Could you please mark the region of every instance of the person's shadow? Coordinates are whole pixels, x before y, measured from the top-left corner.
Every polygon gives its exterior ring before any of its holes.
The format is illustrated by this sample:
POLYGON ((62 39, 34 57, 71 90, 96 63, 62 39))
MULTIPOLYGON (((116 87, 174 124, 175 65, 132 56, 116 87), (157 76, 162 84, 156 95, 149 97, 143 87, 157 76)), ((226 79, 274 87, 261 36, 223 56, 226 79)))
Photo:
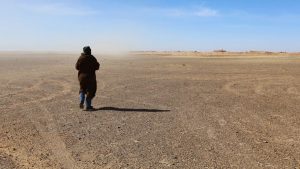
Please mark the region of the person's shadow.
POLYGON ((112 111, 127 112, 170 112, 170 110, 166 110, 154 109, 141 109, 129 108, 125 108, 109 107, 102 107, 95 110, 98 111, 112 111))

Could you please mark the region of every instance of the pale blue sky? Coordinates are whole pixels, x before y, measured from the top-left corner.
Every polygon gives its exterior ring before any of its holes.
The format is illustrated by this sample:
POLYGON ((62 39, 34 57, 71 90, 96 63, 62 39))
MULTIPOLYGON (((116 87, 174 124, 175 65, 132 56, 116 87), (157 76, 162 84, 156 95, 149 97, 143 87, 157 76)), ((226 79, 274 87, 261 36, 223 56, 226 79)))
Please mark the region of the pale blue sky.
POLYGON ((0 17, 1 21, 0 32, 0 50, 36 50, 59 51, 79 51, 85 45, 90 45, 96 52, 107 51, 134 50, 199 50, 208 51, 222 48, 233 51, 250 50, 293 51, 300 51, 300 1, 296 0, 59 0, 1 0, 0 17))

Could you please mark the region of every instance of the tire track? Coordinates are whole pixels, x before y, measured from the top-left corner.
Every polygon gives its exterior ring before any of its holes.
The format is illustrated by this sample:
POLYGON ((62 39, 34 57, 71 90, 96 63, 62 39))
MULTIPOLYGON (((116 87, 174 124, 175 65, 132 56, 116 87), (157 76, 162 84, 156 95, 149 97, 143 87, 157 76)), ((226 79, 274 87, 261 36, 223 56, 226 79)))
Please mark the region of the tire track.
MULTIPOLYGON (((69 151, 67 150, 65 142, 62 139, 59 135, 58 128, 52 113, 46 108, 45 104, 41 103, 44 101, 48 101, 71 92, 71 85, 67 83, 59 81, 53 80, 50 81, 50 83, 57 83, 61 85, 63 89, 60 93, 54 94, 36 101, 27 103, 25 104, 33 103, 37 103, 38 107, 43 111, 39 113, 39 116, 37 116, 41 119, 37 121, 32 121, 35 125, 41 135, 47 143, 47 145, 51 150, 54 154, 58 162, 66 168, 70 169, 74 169, 78 168, 76 162, 69 151), (45 123, 41 123, 41 121, 43 122, 45 123)), ((32 119, 34 118, 29 118, 32 119)))
POLYGON ((55 93, 45 97, 39 99, 13 105, 8 108, 15 108, 19 106, 25 106, 29 104, 33 104, 37 106, 41 111, 34 114, 28 114, 27 117, 36 127, 38 131, 41 136, 45 141, 47 145, 46 145, 53 153, 57 162, 65 168, 70 169, 74 169, 79 168, 71 154, 67 149, 65 143, 59 134, 58 128, 52 113, 46 107, 44 102, 49 101, 53 99, 67 94, 71 92, 71 85, 68 83, 56 80, 49 80, 45 81, 41 80, 35 85, 31 87, 24 90, 25 91, 33 91, 42 88, 42 84, 46 83, 51 84, 59 84, 60 87, 62 87, 62 91, 58 93, 55 93))
POLYGON ((30 120, 34 123, 40 134, 47 143, 47 147, 51 149, 51 150, 55 156, 56 160, 65 168, 70 169, 75 169, 79 167, 69 151, 67 150, 66 145, 62 138, 59 135, 57 125, 54 118, 53 117, 52 113, 40 102, 39 107, 42 111, 43 112, 40 112, 38 117, 41 119, 37 121, 30 120))
MULTIPOLYGON (((24 88, 18 91, 12 93, 4 94, 0 95, 0 97, 5 97, 13 95, 19 95, 19 94, 35 90, 36 89, 44 83, 46 82, 42 80, 39 80, 39 81, 35 83, 31 86, 27 88, 24 88)), ((12 82, 13 84, 13 80, 10 80, 5 86, 8 88, 9 87, 12 82)))
MULTIPOLYGON (((59 81, 57 80, 49 80, 45 81, 41 80, 35 85, 31 87, 24 90, 26 92, 30 92, 35 90, 38 89, 43 88, 40 86, 46 82, 58 84, 63 88, 61 92, 52 94, 48 95, 50 96, 40 98, 40 99, 33 100, 20 103, 16 103, 11 105, 5 108, 7 108, 11 109, 22 105, 23 106, 30 104, 38 103, 41 102, 45 101, 49 101, 57 97, 62 96, 71 92, 71 85, 67 84, 69 83, 59 81)), ((29 99, 31 98, 26 97, 29 99)))
POLYGON ((223 89, 228 92, 232 93, 236 95, 249 96, 249 91, 251 94, 264 95, 268 95, 268 93, 273 93, 272 91, 276 89, 276 88, 280 89, 277 91, 281 91, 282 94, 285 94, 297 96, 299 95, 299 91, 298 91, 295 79, 291 77, 286 77, 286 79, 282 79, 272 78, 267 77, 265 78, 249 79, 245 79, 233 81, 231 81, 227 83, 223 86, 223 89), (286 81, 295 81, 294 85, 285 86, 287 85, 286 81), (245 86, 245 85, 249 85, 250 86, 245 86))

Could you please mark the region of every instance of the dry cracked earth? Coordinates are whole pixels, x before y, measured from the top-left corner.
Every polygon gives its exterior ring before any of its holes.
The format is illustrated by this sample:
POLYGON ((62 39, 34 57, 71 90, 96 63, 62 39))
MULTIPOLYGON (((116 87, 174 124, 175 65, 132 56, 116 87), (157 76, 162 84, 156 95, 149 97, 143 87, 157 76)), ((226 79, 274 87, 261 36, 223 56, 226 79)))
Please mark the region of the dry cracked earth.
POLYGON ((95 112, 86 112, 79 109, 77 73, 74 68, 77 56, 53 54, 41 55, 2 54, 0 60, 0 169, 29 169, 33 168, 50 169, 110 169, 126 168, 130 169, 143 168, 196 168, 256 168, 299 169, 300 165, 300 57, 252 58, 170 58, 155 56, 97 57, 101 64, 101 70, 97 72, 98 84, 97 96, 94 100, 95 112))

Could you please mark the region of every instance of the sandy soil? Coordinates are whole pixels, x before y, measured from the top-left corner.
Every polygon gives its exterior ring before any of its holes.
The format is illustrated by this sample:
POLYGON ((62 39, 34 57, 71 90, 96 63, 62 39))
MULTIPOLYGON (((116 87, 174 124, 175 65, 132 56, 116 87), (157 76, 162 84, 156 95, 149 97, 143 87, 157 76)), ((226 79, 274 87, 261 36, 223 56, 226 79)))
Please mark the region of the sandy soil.
POLYGON ((155 56, 113 57, 97 57, 103 66, 98 74, 98 92, 93 104, 99 111, 91 112, 80 111, 78 105, 78 90, 77 73, 74 68, 77 56, 57 55, 39 55, 1 54, 0 59, 0 169, 19 168, 62 168, 69 169, 141 168, 300 168, 300 57, 236 58, 175 58, 155 56))

